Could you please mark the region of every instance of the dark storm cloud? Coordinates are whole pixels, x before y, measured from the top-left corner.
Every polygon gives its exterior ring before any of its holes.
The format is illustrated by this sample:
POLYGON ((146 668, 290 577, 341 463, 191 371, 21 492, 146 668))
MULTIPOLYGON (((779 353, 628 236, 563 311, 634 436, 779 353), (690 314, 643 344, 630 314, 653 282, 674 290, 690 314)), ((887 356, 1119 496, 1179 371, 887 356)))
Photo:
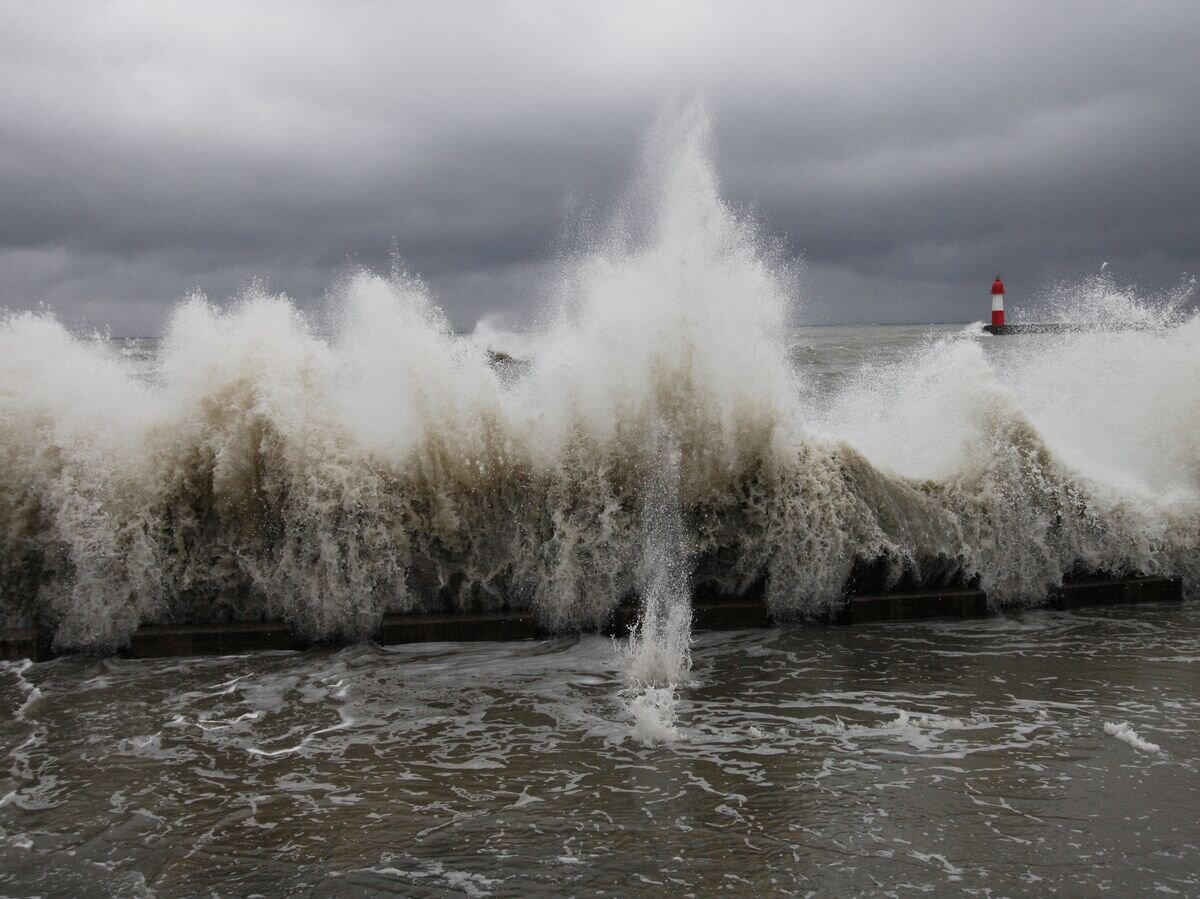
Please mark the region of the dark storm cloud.
POLYGON ((539 301, 556 247, 585 210, 616 198, 636 159, 638 140, 665 102, 703 92, 713 112, 724 192, 807 260, 803 313, 813 320, 970 320, 995 269, 1026 295, 1062 278, 1109 268, 1153 287, 1200 269, 1197 154, 1200 143, 1200 5, 1154 4, 785 4, 340 4, 4 4, 0 10, 0 301, 12 309, 50 303, 66 319, 127 333, 156 331, 174 300, 197 286, 221 298, 255 276, 312 304, 352 262, 383 267, 394 248, 433 285, 454 322, 465 327, 486 311, 528 311, 539 301))

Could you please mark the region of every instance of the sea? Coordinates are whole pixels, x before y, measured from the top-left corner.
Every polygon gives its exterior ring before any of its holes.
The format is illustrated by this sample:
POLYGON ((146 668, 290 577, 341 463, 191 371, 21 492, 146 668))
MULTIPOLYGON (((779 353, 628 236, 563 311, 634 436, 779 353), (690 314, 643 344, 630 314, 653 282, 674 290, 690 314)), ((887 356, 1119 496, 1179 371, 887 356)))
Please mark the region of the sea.
POLYGON ((706 895, 1200 895, 1200 443, 1200 330, 1191 281, 1158 293, 1121 283, 1107 270, 1055 288, 1021 317, 1078 324, 1072 332, 992 337, 981 328, 991 270, 958 324, 834 327, 806 325, 805 270, 752 216, 722 200, 703 121, 684 118, 648 142, 646 167, 607 224, 563 253, 528 326, 456 332, 428 285, 402 268, 348 273, 320 303, 301 305, 256 283, 228 302, 189 296, 153 340, 76 333, 45 310, 0 313, 0 626, 43 628, 60 657, 0 664, 0 894, 16 896, 706 895), (154 661, 121 657, 138 625, 281 620, 324 649, 154 661), (973 584, 986 591, 993 616, 976 621, 833 626, 849 583, 866 569, 878 586, 973 584), (524 642, 380 646, 370 641, 383 613, 531 610, 549 637, 524 642), (1184 602, 1063 612, 1046 609, 1048 593, 1072 575, 1168 574, 1183 579, 1184 602), (761 595, 778 626, 758 632, 694 633, 690 601, 697 591, 761 595), (628 639, 598 635, 620 603, 641 608, 628 639))

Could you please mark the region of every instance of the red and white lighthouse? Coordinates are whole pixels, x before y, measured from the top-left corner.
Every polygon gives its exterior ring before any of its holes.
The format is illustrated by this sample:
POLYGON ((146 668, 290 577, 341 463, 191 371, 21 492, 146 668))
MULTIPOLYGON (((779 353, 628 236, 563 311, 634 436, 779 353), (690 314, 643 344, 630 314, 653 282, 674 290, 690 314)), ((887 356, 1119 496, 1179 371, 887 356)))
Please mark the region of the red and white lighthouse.
POLYGON ((992 285, 991 290, 992 307, 991 322, 992 326, 1002 326, 1005 324, 1004 301, 1005 289, 1003 283, 998 275, 992 285))

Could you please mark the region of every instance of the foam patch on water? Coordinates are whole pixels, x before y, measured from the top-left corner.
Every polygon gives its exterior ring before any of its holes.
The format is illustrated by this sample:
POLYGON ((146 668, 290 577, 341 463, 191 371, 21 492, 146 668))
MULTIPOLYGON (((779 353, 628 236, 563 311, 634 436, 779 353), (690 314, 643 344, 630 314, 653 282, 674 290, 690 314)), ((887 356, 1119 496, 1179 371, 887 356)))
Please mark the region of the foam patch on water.
POLYGON ((1141 738, 1128 722, 1117 723, 1105 722, 1103 726, 1104 732, 1140 751, 1148 753, 1157 753, 1161 752, 1160 746, 1141 738))
POLYGON ((647 687, 636 694, 629 702, 629 707, 634 719, 632 734, 634 739, 649 747, 673 742, 680 737, 676 722, 678 698, 674 687, 647 687))
POLYGON ((25 677, 34 664, 31 660, 22 660, 14 662, 6 661, 0 663, 0 672, 6 672, 12 675, 19 690, 23 696, 21 703, 13 712, 14 720, 28 723, 30 714, 44 695, 41 689, 25 677))

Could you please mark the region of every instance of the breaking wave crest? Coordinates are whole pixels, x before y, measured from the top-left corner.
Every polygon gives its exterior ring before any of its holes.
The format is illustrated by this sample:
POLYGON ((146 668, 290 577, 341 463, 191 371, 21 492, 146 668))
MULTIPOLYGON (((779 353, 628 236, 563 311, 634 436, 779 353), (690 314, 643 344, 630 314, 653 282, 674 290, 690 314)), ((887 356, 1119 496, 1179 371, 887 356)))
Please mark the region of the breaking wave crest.
MULTIPOLYGON (((8 624, 45 623, 61 648, 112 649, 125 643, 138 623, 283 618, 314 638, 369 634, 385 611, 519 607, 534 609, 547 626, 566 629, 602 624, 625 597, 680 586, 647 579, 647 535, 656 529, 686 551, 688 585, 737 593, 760 586, 777 616, 820 617, 835 609, 849 580, 867 570, 884 583, 978 581, 998 604, 1033 603, 1071 571, 1170 571, 1197 585, 1200 541, 1200 321, 1177 314, 1171 328, 1053 338, 1053 352, 1011 356, 1002 375, 974 332, 930 343, 901 365, 865 370, 839 395, 817 404, 788 359, 787 337, 795 271, 752 223, 720 200, 703 110, 693 107, 663 119, 648 142, 643 175, 612 225, 563 269, 554 324, 532 341, 529 365, 516 373, 499 371, 481 344, 456 337, 423 284, 403 274, 357 273, 331 294, 333 333, 319 333, 287 298, 253 288, 228 310, 194 296, 176 310, 149 381, 102 342, 77 339, 47 314, 13 313, 0 320, 0 586, 8 624), (669 457, 670 491, 658 489, 669 457)), ((683 612, 664 606, 642 626, 672 632, 683 612)), ((677 673, 642 679, 655 690, 677 673)), ((686 629, 673 659, 685 666, 686 629)))

